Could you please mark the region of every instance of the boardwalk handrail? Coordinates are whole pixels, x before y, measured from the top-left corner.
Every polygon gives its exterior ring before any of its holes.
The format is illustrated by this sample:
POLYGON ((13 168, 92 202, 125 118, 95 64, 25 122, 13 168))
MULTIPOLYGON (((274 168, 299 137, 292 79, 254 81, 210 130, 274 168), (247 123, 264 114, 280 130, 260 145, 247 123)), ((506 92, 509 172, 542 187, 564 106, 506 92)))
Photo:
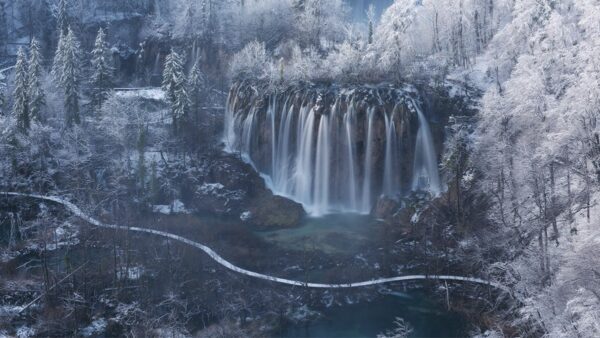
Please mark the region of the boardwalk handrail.
POLYGON ((404 281, 427 280, 437 280, 466 282, 490 286, 508 293, 511 293, 509 288, 498 283, 478 278, 447 275, 411 275, 386 278, 382 278, 359 282, 351 283, 328 284, 324 283, 311 283, 276 277, 255 272, 241 268, 233 264, 226 260, 209 247, 178 235, 158 230, 136 227, 131 227, 107 224, 101 222, 87 215, 78 207, 74 204, 60 197, 39 195, 14 192, 0 192, 0 194, 7 196, 25 197, 54 202, 62 205, 76 216, 95 226, 102 228, 129 231, 152 234, 160 237, 172 239, 202 250, 216 262, 230 270, 251 277, 287 285, 319 289, 341 289, 356 288, 404 281))

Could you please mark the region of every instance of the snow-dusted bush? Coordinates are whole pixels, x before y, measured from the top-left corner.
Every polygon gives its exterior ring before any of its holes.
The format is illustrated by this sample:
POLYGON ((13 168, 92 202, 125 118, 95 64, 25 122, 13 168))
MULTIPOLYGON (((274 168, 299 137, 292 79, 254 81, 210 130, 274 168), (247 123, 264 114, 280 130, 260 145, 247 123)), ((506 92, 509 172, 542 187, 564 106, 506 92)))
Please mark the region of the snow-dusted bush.
POLYGON ((323 69, 323 60, 315 48, 309 48, 303 51, 297 44, 294 48, 290 59, 285 66, 284 78, 287 80, 296 81, 306 81, 322 79, 326 77, 326 70, 323 69))
MULTIPOLYGON (((402 80, 447 72, 448 67, 470 67, 479 55, 483 54, 495 35, 509 20, 511 7, 504 1, 496 1, 485 4, 480 1, 452 0, 425 0, 421 1, 396 0, 383 14, 378 24, 374 22, 372 42, 361 24, 345 21, 346 8, 340 0, 301 1, 289 11, 283 11, 288 25, 295 28, 294 32, 281 28, 287 25, 285 21, 278 22, 280 35, 270 38, 263 34, 253 34, 261 41, 266 41, 266 49, 276 55, 271 68, 277 71, 281 80, 300 80, 364 81, 402 80)), ((241 75, 258 77, 265 76, 261 71, 254 75, 250 72, 241 75)), ((236 35, 245 35, 242 31, 236 35)), ((231 67, 234 74, 236 67, 231 67)))
POLYGON ((348 8, 342 0, 306 0, 301 2, 297 9, 296 30, 299 33, 297 38, 306 46, 321 47, 329 41, 339 42, 343 39, 348 11, 348 8))
POLYGON ((268 80, 272 79, 274 75, 273 68, 274 66, 272 58, 270 54, 266 49, 265 44, 257 41, 252 41, 239 52, 234 55, 230 64, 230 74, 232 78, 240 78, 251 77, 268 80))

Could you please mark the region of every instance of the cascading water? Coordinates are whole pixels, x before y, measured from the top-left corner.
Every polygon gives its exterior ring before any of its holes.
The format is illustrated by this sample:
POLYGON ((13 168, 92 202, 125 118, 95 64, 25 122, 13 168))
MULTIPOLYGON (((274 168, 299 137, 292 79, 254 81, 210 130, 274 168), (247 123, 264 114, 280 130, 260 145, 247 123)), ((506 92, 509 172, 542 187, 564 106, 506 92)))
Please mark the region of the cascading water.
POLYGON ((390 196, 394 194, 393 188, 398 186, 395 173, 396 173, 400 170, 397 166, 397 162, 401 160, 399 155, 400 153, 398 149, 398 138, 396 130, 395 123, 393 123, 394 115, 390 117, 385 116, 386 132, 385 159, 384 168, 384 180, 383 187, 385 195, 390 196))
POLYGON ((314 203, 311 213, 318 216, 328 213, 330 205, 329 193, 330 183, 330 147, 329 138, 330 134, 329 125, 329 116, 323 115, 320 120, 317 142, 315 174, 315 180, 314 195, 313 199, 314 203))
POLYGON ((415 91, 388 88, 378 89, 321 91, 310 89, 289 89, 283 92, 266 95, 259 95, 260 90, 242 83, 231 88, 226 114, 224 140, 226 151, 238 152, 263 175, 273 192, 302 203, 309 214, 316 216, 337 212, 369 213, 381 194, 393 198, 399 198, 413 190, 428 191, 435 195, 441 192, 435 145, 428 121, 414 98, 415 91))
POLYGON ((346 136, 346 162, 348 173, 348 180, 347 184, 348 188, 347 195, 348 197, 346 205, 350 210, 358 210, 357 194, 358 190, 356 183, 357 182, 356 173, 356 162, 355 164, 356 153, 354 145, 353 136, 354 110, 355 112, 354 103, 352 101, 348 107, 347 113, 344 116, 344 125, 346 136))
POLYGON ((368 109, 367 116, 367 133, 365 158, 363 179, 362 194, 362 201, 360 211, 364 213, 370 212, 371 208, 371 198, 372 192, 371 188, 372 184, 373 168, 373 140, 374 136, 373 129, 375 110, 374 106, 368 109))
POLYGON ((441 186, 438 169, 437 156, 433 139, 429 125, 422 111, 418 105, 414 104, 419 120, 419 129, 417 136, 413 175, 413 190, 429 190, 432 194, 437 195, 441 192, 441 186))
POLYGON ((153 75, 159 75, 161 70, 160 69, 160 53, 157 53, 155 59, 155 61, 153 67, 153 75))

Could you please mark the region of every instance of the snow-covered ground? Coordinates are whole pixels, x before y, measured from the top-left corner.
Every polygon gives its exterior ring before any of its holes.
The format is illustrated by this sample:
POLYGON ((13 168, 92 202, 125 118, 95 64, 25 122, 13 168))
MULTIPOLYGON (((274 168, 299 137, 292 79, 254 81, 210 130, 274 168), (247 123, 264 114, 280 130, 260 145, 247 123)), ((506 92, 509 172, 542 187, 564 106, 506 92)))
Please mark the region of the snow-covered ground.
MULTIPOLYGON (((572 227, 562 226, 561 230, 560 244, 550 246, 551 265, 555 270, 555 275, 549 286, 531 293, 524 300, 525 306, 522 310, 523 317, 541 321, 549 337, 563 338, 576 337, 600 337, 600 226, 600 205, 596 204, 590 211, 592 217, 588 223, 585 209, 577 214, 573 226, 577 228, 577 234, 571 232, 572 227)), ((519 286, 525 290, 533 284, 529 279, 537 277, 531 275, 531 264, 538 264, 536 255, 523 257, 513 264, 516 270, 523 278, 519 286)), ((537 243, 532 243, 531 253, 537 251, 537 243)), ((596 194, 592 200, 600 202, 600 194, 596 194)))
POLYGON ((166 96, 164 91, 160 88, 118 88, 114 89, 116 97, 123 98, 140 98, 149 100, 164 101, 166 100, 166 96))
POLYGON ((290 286, 297 286, 318 289, 351 289, 406 281, 427 280, 438 280, 471 283, 484 285, 498 289, 511 294, 511 290, 505 286, 497 283, 479 278, 447 275, 416 275, 381 278, 359 282, 350 282, 334 284, 316 283, 286 279, 251 271, 237 266, 225 259, 212 249, 207 246, 178 235, 162 231, 136 227, 130 227, 103 223, 85 213, 78 207, 65 199, 59 197, 17 193, 13 192, 0 192, 7 196, 16 196, 27 197, 45 201, 51 201, 62 205, 78 217, 95 226, 102 228, 120 230, 150 234, 161 237, 175 240, 194 247, 204 252, 208 255, 216 262, 226 268, 237 273, 251 277, 290 286))
POLYGON ((153 209, 153 212, 159 213, 167 215, 176 214, 183 214, 190 213, 190 211, 186 209, 184 203, 181 201, 177 199, 178 200, 174 200, 171 204, 167 205, 154 205, 152 209, 153 209))

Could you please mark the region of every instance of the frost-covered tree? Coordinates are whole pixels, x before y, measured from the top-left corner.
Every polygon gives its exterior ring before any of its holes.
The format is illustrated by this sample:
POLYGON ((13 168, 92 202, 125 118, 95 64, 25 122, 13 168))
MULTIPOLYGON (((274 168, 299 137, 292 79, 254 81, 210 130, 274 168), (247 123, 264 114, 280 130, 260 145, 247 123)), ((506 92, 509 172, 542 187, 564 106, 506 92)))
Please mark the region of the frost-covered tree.
POLYGON ((59 36, 65 34, 65 36, 68 32, 69 26, 70 26, 68 12, 68 4, 69 0, 59 0, 58 4, 57 15, 56 22, 57 20, 57 30, 59 34, 59 36))
POLYGON ((29 130, 31 119, 29 109, 28 86, 28 81, 27 56, 22 46, 17 53, 17 61, 15 67, 15 82, 13 94, 14 100, 13 109, 13 113, 17 121, 17 124, 21 132, 25 133, 29 130))
POLYGON ((376 338, 405 338, 409 336, 414 330, 412 326, 408 322, 402 318, 397 317, 394 321, 394 325, 395 325, 394 329, 386 331, 386 334, 378 334, 376 338))
POLYGON ((368 44, 372 44, 373 42, 374 29, 375 19, 375 8, 373 4, 371 4, 368 9, 367 12, 368 25, 367 40, 368 44))
POLYGON ((216 37, 210 35, 213 35, 216 22, 216 17, 218 10, 221 6, 227 6, 227 3, 222 3, 211 0, 175 0, 169 2, 169 12, 173 17, 173 22, 174 26, 173 31, 175 37, 193 40, 201 39, 206 42, 209 42, 216 37))
POLYGON ((188 77, 188 84, 190 101, 191 103, 190 108, 194 115, 196 119, 196 123, 198 123, 198 119, 201 108, 202 103, 205 101, 203 96, 206 85, 205 79, 201 69, 199 61, 197 61, 193 66, 188 77))
POLYGON ((398 80, 401 76, 402 72, 401 68, 404 61, 405 56, 409 51, 410 45, 407 41, 409 37, 405 34, 415 19, 416 13, 416 2, 413 0, 397 0, 384 14, 381 19, 376 35, 377 35, 376 48, 380 53, 379 60, 383 68, 394 73, 398 80))
POLYGON ((109 52, 106 40, 106 36, 102 27, 98 32, 94 47, 92 51, 92 58, 91 62, 92 66, 92 74, 90 79, 91 93, 91 104, 94 111, 98 111, 106 100, 109 94, 110 89, 112 86, 111 76, 112 72, 112 68, 110 65, 109 52))
POLYGON ((184 71, 184 60, 182 56, 173 49, 166 59, 163 74, 162 88, 163 88, 171 105, 173 130, 177 133, 180 120, 184 118, 189 107, 189 99, 187 91, 187 82, 184 71))
POLYGON ((60 35, 55 53, 51 70, 51 74, 56 84, 60 84, 63 70, 64 66, 64 60, 65 52, 64 48, 66 37, 66 35, 61 33, 60 35))
POLYGON ((28 85, 29 107, 31 118, 33 120, 40 120, 40 113, 46 102, 44 90, 42 86, 41 79, 43 75, 43 69, 41 63, 40 45, 36 39, 32 39, 30 46, 30 53, 28 73, 28 79, 29 83, 28 85))
POLYGON ((246 77, 267 78, 271 76, 271 70, 272 59, 267 50, 265 44, 257 41, 253 41, 247 45, 240 51, 234 55, 230 65, 230 73, 232 77, 246 77))
POLYGON ((452 119, 451 124, 447 129, 449 135, 445 143, 445 153, 442 159, 442 167, 446 175, 450 193, 453 193, 455 202, 454 209, 455 224, 459 227, 465 226, 466 215, 463 198, 463 187, 473 180, 472 166, 470 162, 470 136, 472 131, 469 129, 470 124, 452 119))
POLYGON ((348 9, 342 0, 303 0, 301 4, 297 4, 298 11, 296 27, 299 33, 299 39, 304 43, 319 48, 321 47, 322 38, 333 41, 340 41, 343 35, 345 19, 348 13, 348 9))
POLYGON ((60 83, 64 89, 64 95, 65 119, 67 127, 71 127, 75 124, 80 124, 79 105, 79 92, 81 73, 80 57, 81 55, 79 43, 74 34, 73 30, 70 27, 65 38, 63 49, 63 55, 61 58, 63 63, 61 73, 60 83))
POLYGON ((6 4, 5 0, 0 0, 0 52, 2 53, 6 53, 6 49, 8 41, 8 23, 6 17, 6 4))
POLYGON ((4 115, 5 96, 6 85, 4 76, 1 73, 0 76, 0 116, 4 115))
POLYGON ((137 185, 138 195, 142 196, 146 190, 147 172, 147 168, 145 155, 147 143, 147 127, 141 125, 137 142, 138 157, 137 172, 137 185))

